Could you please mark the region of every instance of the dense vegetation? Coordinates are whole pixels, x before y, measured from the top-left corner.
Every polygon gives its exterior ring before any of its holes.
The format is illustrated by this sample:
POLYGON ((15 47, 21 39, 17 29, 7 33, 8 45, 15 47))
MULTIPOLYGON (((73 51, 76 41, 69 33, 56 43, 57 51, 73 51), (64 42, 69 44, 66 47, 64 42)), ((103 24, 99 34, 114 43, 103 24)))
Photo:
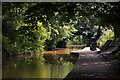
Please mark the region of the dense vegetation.
POLYGON ((78 2, 68 3, 70 2, 64 3, 50 2, 46 3, 42 2, 38 3, 16 3, 11 2, 7 3, 2 3, 2 33, 3 31, 2 38, 2 45, 3 55, 12 55, 20 53, 29 52, 33 53, 38 52, 45 50, 51 50, 56 48, 57 47, 65 47, 65 44, 69 43, 70 44, 74 43, 78 44, 80 40, 80 42, 84 42, 88 44, 89 44, 90 38, 94 36, 97 41, 102 34, 102 30, 107 29, 111 29, 112 27, 110 26, 113 26, 114 33, 115 35, 114 40, 118 46, 120 43, 118 43, 118 42, 120 38, 120 32, 119 34, 120 29, 119 26, 120 18, 119 14, 120 10, 120 6, 119 3, 76 3, 78 2))
POLYGON ((108 31, 104 31, 104 32, 100 37, 97 42, 97 44, 100 48, 104 45, 107 40, 113 40, 115 36, 114 37, 114 33, 113 30, 106 30, 108 31))

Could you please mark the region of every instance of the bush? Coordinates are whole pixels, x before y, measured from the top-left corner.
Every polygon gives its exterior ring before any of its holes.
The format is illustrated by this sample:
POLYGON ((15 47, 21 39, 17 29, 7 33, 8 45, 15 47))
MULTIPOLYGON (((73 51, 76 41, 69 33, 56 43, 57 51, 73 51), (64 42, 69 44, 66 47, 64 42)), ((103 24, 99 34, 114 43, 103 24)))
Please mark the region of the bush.
POLYGON ((98 39, 97 44, 100 49, 103 45, 104 45, 107 40, 113 40, 114 38, 114 34, 113 30, 107 30, 106 32, 102 34, 102 36, 98 39))

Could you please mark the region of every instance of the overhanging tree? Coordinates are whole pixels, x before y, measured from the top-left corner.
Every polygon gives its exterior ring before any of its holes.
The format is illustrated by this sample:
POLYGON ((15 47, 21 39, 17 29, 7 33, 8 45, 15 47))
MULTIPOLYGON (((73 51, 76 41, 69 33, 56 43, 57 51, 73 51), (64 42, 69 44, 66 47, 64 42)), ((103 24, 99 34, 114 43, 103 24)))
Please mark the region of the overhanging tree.
MULTIPOLYGON (((72 34, 72 29, 77 29, 79 34, 81 34, 89 38, 94 35, 91 34, 95 28, 95 26, 98 26, 97 30, 96 28, 97 34, 97 38, 99 38, 101 31, 101 26, 105 28, 105 27, 110 28, 109 24, 110 25, 112 25, 114 27, 115 39, 119 39, 120 38, 119 34, 120 36, 119 30, 120 32, 119 24, 120 20, 119 19, 119 11, 120 13, 119 7, 120 7, 119 3, 82 3, 76 2, 72 3, 66 2, 68 3, 61 3, 53 2, 45 3, 41 2, 39 3, 4 3, 3 6, 3 24, 4 28, 3 29, 3 36, 8 37, 10 40, 10 44, 12 41, 15 45, 16 43, 14 42, 20 43, 19 41, 23 42, 21 46, 22 47, 21 49, 31 50, 34 51, 32 50, 38 51, 36 50, 41 50, 43 49, 38 49, 38 47, 41 47, 47 45, 49 46, 49 43, 45 43, 45 45, 44 44, 44 42, 48 41, 49 42, 53 42, 54 46, 58 43, 66 38, 70 38, 70 37, 72 34), (19 23, 15 21, 21 21, 22 23, 22 25, 18 27, 15 26, 18 25, 16 26, 20 25, 15 23, 19 23), (42 26, 38 26, 38 22, 42 24, 42 26), (37 42, 42 45, 38 45, 37 42), (9 27, 10 25, 13 27, 9 27), (15 15, 15 16, 13 15, 14 13, 15 15), (23 21, 20 20, 23 19, 23 21), (48 35, 47 36, 47 37, 44 36, 48 35), (37 47, 33 47, 34 46, 35 46, 37 47), (17 27, 17 31, 16 29, 17 27), (13 42, 12 40, 13 38, 13 42)), ((51 48, 55 48, 56 47, 51 46, 51 48)))
POLYGON ((110 28, 110 26, 113 26, 114 29, 115 39, 116 40, 118 41, 114 42, 118 45, 120 45, 120 31, 119 33, 120 29, 119 25, 120 21, 120 3, 118 2, 114 2, 116 3, 100 3, 100 4, 93 7, 96 12, 96 17, 99 17, 101 20, 101 25, 106 27, 110 28))

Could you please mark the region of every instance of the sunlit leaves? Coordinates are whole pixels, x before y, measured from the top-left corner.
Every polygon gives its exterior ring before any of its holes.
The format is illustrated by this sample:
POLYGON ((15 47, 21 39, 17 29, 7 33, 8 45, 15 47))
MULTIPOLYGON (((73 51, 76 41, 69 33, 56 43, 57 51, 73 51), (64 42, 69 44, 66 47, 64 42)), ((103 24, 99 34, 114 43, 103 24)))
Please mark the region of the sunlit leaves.
POLYGON ((47 49, 45 50, 48 50, 48 48, 54 49, 59 42, 65 39, 69 39, 70 37, 74 35, 73 32, 78 32, 83 34, 80 35, 87 35, 87 38, 90 38, 92 36, 96 36, 99 31, 97 30, 101 30, 100 26, 110 25, 115 24, 119 22, 119 13, 120 15, 119 4, 117 3, 91 3, 93 2, 87 3, 76 2, 70 3, 69 2, 63 3, 50 2, 46 3, 44 2, 41 2, 37 3, 3 3, 3 19, 2 23, 3 27, 3 35, 9 39, 11 41, 7 43, 7 42, 4 44, 12 44, 12 47, 17 47, 18 45, 18 51, 24 52, 25 51, 30 51, 34 52, 41 51, 46 47, 47 49), (94 34, 94 35, 91 34, 95 33, 94 34))
POLYGON ((107 40, 113 40, 115 36, 113 30, 106 30, 108 31, 104 31, 101 37, 99 38, 97 43, 99 47, 102 47, 105 43, 107 40))

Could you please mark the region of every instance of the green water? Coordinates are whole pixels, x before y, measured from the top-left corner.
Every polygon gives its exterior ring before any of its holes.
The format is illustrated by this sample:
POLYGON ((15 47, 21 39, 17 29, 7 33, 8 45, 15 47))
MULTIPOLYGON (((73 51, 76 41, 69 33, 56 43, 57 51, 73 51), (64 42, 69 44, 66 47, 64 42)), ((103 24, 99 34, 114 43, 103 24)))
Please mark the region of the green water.
POLYGON ((72 69, 74 65, 72 61, 76 61, 74 60, 78 58, 74 58, 67 54, 56 55, 52 54, 44 54, 43 58, 45 59, 43 60, 37 59, 26 60, 25 57, 21 56, 22 57, 15 57, 3 59, 2 72, 2 77, 5 78, 64 78, 72 69))
MULTIPOLYGON (((2 61, 2 78, 61 78, 61 79, 66 77, 69 72, 71 71, 74 66, 75 62, 76 63, 78 56, 74 56, 69 54, 70 52, 71 51, 76 50, 80 50, 80 48, 78 49, 71 49, 65 48, 67 49, 59 49, 52 51, 45 51, 41 53, 45 53, 44 54, 40 54, 35 56, 27 55, 20 55, 12 57, 3 58, 2 61)), ((73 47, 75 47, 75 48, 80 46, 82 45, 78 45, 73 47)))
POLYGON ((29 65, 22 65, 22 66, 15 64, 16 65, 11 66, 13 65, 8 65, 4 66, 3 71, 4 71, 3 74, 3 78, 64 78, 73 67, 73 65, 66 65, 52 64, 43 64, 29 65))

